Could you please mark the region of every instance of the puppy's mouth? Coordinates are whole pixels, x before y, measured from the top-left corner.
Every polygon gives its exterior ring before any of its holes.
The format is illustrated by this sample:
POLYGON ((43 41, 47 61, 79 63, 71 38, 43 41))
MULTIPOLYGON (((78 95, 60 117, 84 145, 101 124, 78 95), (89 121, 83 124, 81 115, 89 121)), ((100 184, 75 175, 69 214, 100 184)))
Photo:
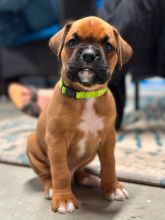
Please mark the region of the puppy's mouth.
POLYGON ((81 83, 82 83, 87 86, 91 84, 95 75, 95 73, 92 69, 86 68, 84 68, 78 71, 78 77, 81 83))

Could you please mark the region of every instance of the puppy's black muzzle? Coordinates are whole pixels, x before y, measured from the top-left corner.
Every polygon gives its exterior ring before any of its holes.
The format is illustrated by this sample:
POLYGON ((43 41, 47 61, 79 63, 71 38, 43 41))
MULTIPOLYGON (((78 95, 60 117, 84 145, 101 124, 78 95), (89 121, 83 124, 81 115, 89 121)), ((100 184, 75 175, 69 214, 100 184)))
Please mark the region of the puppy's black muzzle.
POLYGON ((90 86, 96 84, 102 84, 106 82, 109 78, 109 74, 108 67, 105 56, 104 55, 99 48, 93 45, 88 45, 90 46, 82 46, 78 48, 75 49, 69 62, 68 67, 67 75, 70 80, 74 82, 79 82, 87 86, 90 86))

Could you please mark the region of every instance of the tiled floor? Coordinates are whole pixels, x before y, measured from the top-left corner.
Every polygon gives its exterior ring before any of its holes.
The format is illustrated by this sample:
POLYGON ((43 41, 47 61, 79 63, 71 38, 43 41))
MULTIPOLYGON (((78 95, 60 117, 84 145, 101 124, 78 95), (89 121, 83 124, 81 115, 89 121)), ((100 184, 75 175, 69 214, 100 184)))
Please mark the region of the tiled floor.
MULTIPOLYGON (((33 220, 50 220, 75 219, 82 220, 86 219, 97 220, 107 219, 114 220, 131 220, 135 219, 140 220, 140 219, 149 220, 165 220, 165 189, 156 187, 152 187, 129 183, 125 184, 130 194, 130 199, 125 202, 112 202, 106 201, 101 193, 99 189, 90 189, 74 186, 73 189, 79 201, 79 209, 74 212, 73 214, 61 215, 52 212, 50 208, 50 201, 44 200, 43 195, 42 188, 36 176, 33 172, 31 168, 27 168, 23 167, 4 164, 0 164, 0 220, 24 220, 28 219, 33 220)), ((10 103, 4 101, 0 101, 0 121, 12 114, 13 118, 20 113, 13 108, 10 103)))

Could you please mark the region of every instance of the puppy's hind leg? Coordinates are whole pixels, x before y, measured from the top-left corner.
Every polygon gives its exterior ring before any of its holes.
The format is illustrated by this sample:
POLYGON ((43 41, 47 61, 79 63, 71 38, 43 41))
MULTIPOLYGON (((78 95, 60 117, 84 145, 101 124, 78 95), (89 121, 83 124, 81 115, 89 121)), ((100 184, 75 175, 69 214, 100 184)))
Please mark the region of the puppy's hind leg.
POLYGON ((31 166, 38 175, 42 184, 43 184, 45 193, 45 197, 48 199, 51 199, 52 197, 53 192, 52 187, 52 182, 51 177, 50 168, 47 157, 46 156, 44 153, 37 140, 36 133, 34 132, 29 136, 27 146, 27 155, 31 166))
POLYGON ((79 170, 77 170, 74 175, 74 178, 77 183, 82 186, 89 187, 99 187, 100 185, 100 178, 95 175, 94 175, 83 169, 79 170))

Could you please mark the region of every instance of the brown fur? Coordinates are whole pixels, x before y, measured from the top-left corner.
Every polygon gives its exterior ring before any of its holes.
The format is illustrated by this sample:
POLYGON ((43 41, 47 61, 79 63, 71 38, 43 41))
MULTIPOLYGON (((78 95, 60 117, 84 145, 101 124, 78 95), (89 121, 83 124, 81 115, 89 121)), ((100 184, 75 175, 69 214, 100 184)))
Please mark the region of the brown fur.
MULTIPOLYGON (((39 176, 47 194, 49 188, 53 188, 52 209, 57 210, 61 204, 63 204, 67 201, 72 201, 75 206, 77 206, 77 202, 71 190, 71 174, 77 170, 81 170, 88 163, 98 154, 101 162, 101 187, 106 196, 118 188, 123 186, 117 181, 115 171, 114 146, 115 148, 115 131, 114 127, 116 114, 114 99, 109 91, 99 97, 97 97, 94 105, 94 109, 97 115, 104 118, 104 129, 100 130, 96 136, 90 134, 87 141, 85 154, 81 158, 77 156, 79 151, 78 144, 84 134, 77 126, 80 122, 82 112, 87 101, 84 99, 78 100, 62 95, 58 83, 55 87, 53 97, 50 103, 40 115, 36 131, 29 136, 28 141, 28 147, 27 152, 31 165, 39 176), (100 138, 101 142, 97 142, 100 138)), ((95 17, 90 17, 73 22, 68 26, 64 28, 50 39, 50 45, 53 51, 57 53, 60 51, 60 55, 62 60, 62 69, 61 74, 66 84, 74 88, 82 90, 86 90, 87 89, 78 83, 73 83, 68 80, 65 73, 67 62, 72 52, 65 47, 65 42, 72 38, 73 33, 77 33, 83 38, 86 43, 90 37, 100 45, 100 40, 107 34, 110 38, 111 43, 117 50, 120 42, 122 49, 119 56, 115 52, 105 58, 108 60, 110 72, 112 73, 120 58, 123 59, 123 64, 131 55, 132 51, 130 47, 119 35, 113 27, 104 21, 95 17), (116 40, 116 36, 118 36, 118 40, 116 40)), ((96 85, 90 88, 92 91, 101 87, 105 87, 108 82, 103 85, 96 85)))

